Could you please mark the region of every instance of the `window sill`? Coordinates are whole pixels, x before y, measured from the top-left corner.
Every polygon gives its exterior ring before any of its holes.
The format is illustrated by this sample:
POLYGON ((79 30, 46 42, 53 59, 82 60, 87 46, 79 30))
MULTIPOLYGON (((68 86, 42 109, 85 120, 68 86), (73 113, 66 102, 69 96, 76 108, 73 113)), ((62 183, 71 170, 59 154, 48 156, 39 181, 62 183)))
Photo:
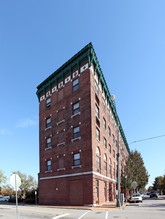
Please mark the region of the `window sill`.
POLYGON ((79 168, 81 168, 81 165, 76 165, 78 166, 72 166, 72 169, 79 168))
POLYGON ((65 122, 65 120, 63 120, 59 121, 57 124, 56 122, 57 126, 61 123, 65 122))
POLYGON ((47 131, 47 130, 52 128, 52 126, 51 126, 47 128, 45 128, 45 131, 47 131))
POLYGON ((57 147, 63 145, 65 145, 65 142, 64 142, 57 144, 57 147))
POLYGON ((52 149, 52 147, 47 147, 49 148, 45 148, 45 152, 46 151, 50 149, 52 149))
POLYGON ((53 171, 51 170, 47 171, 44 172, 46 173, 51 173, 53 171))
POLYGON ((64 168, 61 168, 57 169, 57 171, 62 171, 66 169, 64 168))
POLYGON ((70 117, 72 118, 76 116, 82 114, 79 112, 75 114, 70 117))
POLYGON ((77 138, 75 138, 71 140, 72 142, 77 140, 81 140, 81 136, 77 138))

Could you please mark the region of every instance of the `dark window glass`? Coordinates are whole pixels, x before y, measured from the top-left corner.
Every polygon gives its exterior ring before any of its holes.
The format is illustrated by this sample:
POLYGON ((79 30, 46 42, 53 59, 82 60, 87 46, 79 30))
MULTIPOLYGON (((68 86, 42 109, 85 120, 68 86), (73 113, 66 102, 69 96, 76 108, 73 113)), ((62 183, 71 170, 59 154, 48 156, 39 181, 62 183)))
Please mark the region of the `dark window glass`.
POLYGON ((47 138, 46 143, 46 147, 49 148, 51 147, 51 138, 47 138))
POLYGON ((51 118, 48 118, 46 121, 46 128, 52 127, 51 126, 51 118))
POLYGON ((49 108, 51 104, 51 98, 47 98, 49 99, 46 99, 46 108, 49 108))

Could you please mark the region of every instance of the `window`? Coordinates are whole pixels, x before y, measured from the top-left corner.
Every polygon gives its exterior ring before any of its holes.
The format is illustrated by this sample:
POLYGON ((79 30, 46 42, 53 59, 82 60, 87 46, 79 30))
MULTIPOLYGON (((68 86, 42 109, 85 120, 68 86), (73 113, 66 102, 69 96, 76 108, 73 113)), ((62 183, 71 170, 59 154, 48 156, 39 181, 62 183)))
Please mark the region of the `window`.
POLYGON ((108 133, 110 137, 111 135, 111 130, 109 126, 108 127, 108 133))
POLYGON ((104 196, 106 197, 107 185, 106 181, 105 183, 104 181, 104 196))
POLYGON ((79 79, 78 78, 76 79, 72 82, 73 88, 73 92, 77 91, 79 88, 79 79))
POLYGON ((79 114, 79 102, 78 102, 74 104, 73 105, 73 115, 77 114, 78 112, 79 114))
POLYGON ((49 99, 46 99, 46 108, 49 108, 51 104, 51 98, 47 98, 49 99))
POLYGON ((104 171, 107 172, 107 157, 105 153, 104 156, 104 171))
POLYGON ((99 142, 100 140, 100 132, 98 128, 96 128, 96 138, 99 142))
POLYGON ((50 148, 51 146, 51 138, 47 138, 46 141, 46 148, 50 148))
POLYGON ((111 145, 109 143, 109 153, 111 153, 111 145))
POLYGON ((108 109, 108 118, 110 121, 110 109, 108 109))
POLYGON ((109 159, 109 172, 111 178, 112 172, 112 166, 111 159, 109 159))
POLYGON ((51 126, 51 118, 47 118, 49 119, 46 119, 46 128, 52 127, 51 126))
POLYGON ((100 154, 100 150, 97 146, 96 153, 96 164, 97 172, 100 172, 101 170, 101 159, 100 154))
POLYGON ((115 180, 115 163, 113 163, 113 174, 115 180))
POLYGON ((115 151, 113 149, 113 156, 115 159, 115 151))
POLYGON ((99 196, 99 180, 96 180, 96 198, 100 197, 99 196))
POLYGON ((99 108, 96 104, 95 107, 95 114, 97 118, 101 117, 99 115, 99 108))
POLYGON ((51 169, 51 160, 47 160, 46 165, 46 167, 47 171, 51 171, 52 167, 51 169))
POLYGON ((98 97, 99 92, 98 85, 96 81, 95 82, 95 92, 97 95, 98 97))
POLYGON ((115 144, 115 137, 116 136, 112 135, 113 139, 113 143, 115 144))
POLYGON ((80 136, 80 127, 78 126, 74 128, 73 129, 73 136, 74 140, 75 138, 79 138, 80 136))
POLYGON ((73 161, 73 165, 76 166, 80 165, 80 153, 76 153, 75 155, 74 153, 73 161))
POLYGON ((106 99, 102 98, 103 104, 103 108, 105 112, 105 100, 106 99))
POLYGON ((104 148, 107 148, 107 141, 105 137, 104 140, 104 148))
POLYGON ((106 121, 104 117, 103 118, 103 128, 106 129, 106 121))

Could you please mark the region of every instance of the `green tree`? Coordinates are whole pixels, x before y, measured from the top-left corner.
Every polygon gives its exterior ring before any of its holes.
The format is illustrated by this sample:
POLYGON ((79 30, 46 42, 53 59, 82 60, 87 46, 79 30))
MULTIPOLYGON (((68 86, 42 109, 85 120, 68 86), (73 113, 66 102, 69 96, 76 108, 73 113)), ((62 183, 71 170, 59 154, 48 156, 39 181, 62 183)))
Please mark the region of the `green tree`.
POLYGON ((131 152, 129 156, 124 169, 124 173, 121 180, 121 184, 125 189, 125 185, 126 185, 128 189, 132 189, 131 187, 131 183, 134 181, 138 182, 137 183, 137 189, 143 189, 146 185, 148 182, 149 176, 147 171, 144 165, 144 163, 140 153, 136 150, 131 152), (127 179, 126 177, 127 175, 127 179))
POLYGON ((12 173, 18 174, 21 179, 21 184, 20 189, 22 193, 24 199, 25 197, 26 199, 26 193, 31 190, 36 190, 37 188, 37 183, 33 176, 24 174, 19 171, 15 172, 12 173))
POLYGON ((5 183, 6 181, 6 177, 3 172, 4 171, 0 170, 0 186, 1 184, 1 183, 5 183))
POLYGON ((155 177, 155 180, 153 184, 153 190, 163 190, 164 184, 164 177, 162 176, 157 176, 159 177, 155 177))
POLYGON ((14 193, 11 186, 7 184, 8 185, 5 185, 3 186, 1 191, 3 196, 8 196, 13 194, 14 193))

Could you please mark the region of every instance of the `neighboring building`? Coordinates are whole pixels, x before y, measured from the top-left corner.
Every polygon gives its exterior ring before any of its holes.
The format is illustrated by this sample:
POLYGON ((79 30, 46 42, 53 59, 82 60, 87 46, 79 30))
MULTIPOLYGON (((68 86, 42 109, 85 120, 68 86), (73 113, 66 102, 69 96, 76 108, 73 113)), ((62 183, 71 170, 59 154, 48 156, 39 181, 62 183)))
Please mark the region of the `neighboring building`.
MULTIPOLYGON (((117 141, 118 137, 117 118, 116 110, 110 98, 110 94, 92 44, 90 43, 52 74, 37 87, 37 93, 39 100, 39 135, 40 161, 39 184, 39 204, 46 204, 81 205, 95 205, 114 200, 116 196, 117 160, 117 141)), ((129 154, 129 148, 121 124, 120 125, 120 169, 122 174, 126 159, 129 154)))

